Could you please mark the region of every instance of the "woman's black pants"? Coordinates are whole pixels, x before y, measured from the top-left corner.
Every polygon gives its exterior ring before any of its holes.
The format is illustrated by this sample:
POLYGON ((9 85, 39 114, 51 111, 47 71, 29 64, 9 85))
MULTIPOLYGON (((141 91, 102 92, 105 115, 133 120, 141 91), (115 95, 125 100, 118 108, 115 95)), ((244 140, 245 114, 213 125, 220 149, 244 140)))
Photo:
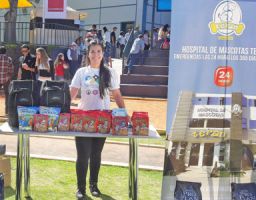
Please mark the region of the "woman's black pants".
POLYGON ((88 164, 90 164, 90 180, 89 178, 90 184, 97 184, 98 180, 98 176, 100 168, 101 162, 101 153, 103 149, 106 138, 99 138, 81 137, 77 137, 75 138, 77 153, 76 169, 77 177, 77 186, 79 190, 83 193, 85 193, 86 181, 86 177, 88 168, 88 164), (89 162, 90 159, 90 163, 89 162))

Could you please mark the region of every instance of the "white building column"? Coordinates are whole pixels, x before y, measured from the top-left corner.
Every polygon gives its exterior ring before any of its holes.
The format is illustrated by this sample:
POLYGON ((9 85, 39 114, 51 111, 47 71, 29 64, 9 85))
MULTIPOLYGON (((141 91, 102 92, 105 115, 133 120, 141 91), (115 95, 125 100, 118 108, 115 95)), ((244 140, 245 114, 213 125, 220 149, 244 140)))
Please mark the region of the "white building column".
POLYGON ((220 143, 215 143, 214 145, 214 149, 213 162, 213 166, 215 166, 215 162, 217 162, 217 166, 219 166, 219 162, 220 148, 220 143))
POLYGON ((179 141, 178 146, 176 150, 176 159, 178 160, 180 155, 181 145, 181 141, 180 143, 179 141))
POLYGON ((203 161, 204 147, 204 143, 200 143, 199 157, 199 159, 198 166, 202 167, 203 165, 203 161))
POLYGON ((185 153, 185 166, 188 166, 189 164, 191 151, 192 143, 188 142, 185 153))

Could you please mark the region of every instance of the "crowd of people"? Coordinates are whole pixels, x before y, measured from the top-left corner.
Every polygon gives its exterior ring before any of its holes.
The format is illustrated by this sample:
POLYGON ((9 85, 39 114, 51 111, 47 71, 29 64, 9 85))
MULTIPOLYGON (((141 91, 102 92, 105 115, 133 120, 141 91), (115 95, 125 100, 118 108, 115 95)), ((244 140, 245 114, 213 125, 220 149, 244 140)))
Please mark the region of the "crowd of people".
MULTIPOLYGON (((112 32, 108 31, 107 27, 103 27, 103 32, 97 29, 96 25, 93 25, 90 31, 86 33, 85 37, 79 37, 70 45, 66 53, 59 53, 54 60, 50 58, 45 48, 40 47, 35 50, 35 55, 32 54, 29 45, 23 44, 20 48, 22 54, 19 59, 19 64, 17 69, 14 67, 12 58, 6 55, 7 50, 4 46, 0 46, 0 87, 3 87, 5 94, 5 111, 8 115, 8 87, 12 79, 27 80, 38 80, 42 81, 51 80, 64 81, 71 78, 70 91, 71 98, 75 99, 81 88, 81 101, 78 108, 82 110, 110 110, 110 92, 118 107, 126 108, 121 93, 117 74, 112 68, 112 58, 116 57, 117 48, 120 48, 120 57, 122 57, 124 48, 131 34, 131 30, 128 30, 127 33, 121 31, 118 37, 116 35, 117 28, 113 27, 112 32)), ((90 169, 89 188, 92 195, 98 197, 102 195, 98 187, 98 178, 101 161, 101 154, 105 142, 105 138, 82 137, 76 137, 75 141, 77 152, 76 170, 77 178, 77 190, 76 197, 80 200, 86 200, 86 179, 88 167, 90 169)), ((128 74, 130 74, 133 66, 141 53, 150 49, 150 34, 146 30, 142 35, 137 28, 134 32, 135 39, 130 52, 128 64, 128 74)), ((153 45, 157 45, 158 40, 161 42, 161 48, 166 48, 164 43, 168 40, 170 33, 168 29, 168 24, 158 30, 154 28, 153 45)))
MULTIPOLYGON (((122 58, 125 46, 129 40, 132 30, 128 28, 127 32, 120 31, 119 37, 116 35, 117 27, 113 27, 111 33, 106 26, 102 30, 98 30, 96 25, 94 23, 89 31, 83 37, 81 36, 75 39, 69 46, 66 52, 60 53, 54 58, 50 58, 45 49, 41 47, 37 48, 34 54, 30 52, 30 45, 25 44, 20 47, 21 53, 22 54, 19 59, 19 64, 18 68, 13 67, 12 59, 6 55, 6 48, 3 46, 0 47, 0 87, 3 88, 6 94, 8 93, 8 85, 12 79, 29 80, 55 80, 59 81, 72 80, 79 67, 88 65, 87 61, 88 49, 91 40, 97 41, 102 44, 104 48, 104 64, 109 67, 112 67, 112 58, 122 58), (117 50, 118 48, 119 55, 117 55, 117 50)), ((135 39, 131 48, 127 62, 128 74, 132 72, 133 65, 138 63, 139 58, 143 58, 145 53, 151 48, 151 37, 149 31, 145 30, 142 34, 136 26, 133 34, 135 39)), ((152 46, 155 48, 169 49, 170 37, 170 32, 168 24, 167 24, 162 27, 153 29, 153 41, 152 46), (159 48, 156 44, 160 44, 159 48)), ((7 104, 6 106, 6 114, 7 112, 7 104)))
MULTIPOLYGON (((144 59, 144 57, 148 55, 148 51, 151 47, 151 38, 149 33, 146 29, 143 34, 140 34, 138 30, 135 29, 134 34, 136 38, 134 41, 131 49, 129 55, 127 62, 127 73, 128 75, 132 73, 132 70, 134 65, 139 63, 140 61, 143 65, 144 59)), ((170 46, 170 34, 169 25, 167 24, 159 28, 154 28, 153 31, 153 37, 152 44, 153 48, 158 48, 168 50, 170 46)))

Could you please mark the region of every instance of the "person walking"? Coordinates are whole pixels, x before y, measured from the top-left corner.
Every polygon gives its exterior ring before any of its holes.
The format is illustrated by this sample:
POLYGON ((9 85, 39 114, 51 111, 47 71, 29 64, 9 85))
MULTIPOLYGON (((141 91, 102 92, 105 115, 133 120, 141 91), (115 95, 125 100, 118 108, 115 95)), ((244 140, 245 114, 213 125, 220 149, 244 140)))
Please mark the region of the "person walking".
MULTIPOLYGON (((92 40, 88 47, 88 53, 87 60, 88 66, 80 68, 75 74, 74 78, 72 80, 70 88, 71 97, 74 101, 78 93, 79 89, 81 89, 81 100, 78 108, 84 110, 106 110, 110 109, 110 99, 109 92, 111 91, 113 98, 119 108, 124 108, 125 106, 119 87, 118 76, 114 69, 106 67, 104 64, 103 51, 103 45, 96 40, 92 40)), ((80 137, 76 137, 75 139, 77 154, 76 168, 77 180, 77 189, 76 197, 80 200, 86 200, 86 180, 88 165, 90 166, 90 172, 89 185, 90 191, 93 196, 100 197, 101 193, 98 187, 98 178, 101 162, 101 154, 106 138, 80 137)))
POLYGON ((132 70, 134 64, 136 64, 139 57, 143 53, 145 45, 144 43, 143 36, 141 33, 138 37, 138 38, 135 39, 131 49, 130 52, 128 60, 128 71, 127 73, 128 75, 131 74, 132 70))
POLYGON ((22 55, 19 59, 20 64, 19 66, 18 75, 18 79, 25 80, 36 80, 36 73, 37 73, 35 65, 36 59, 34 55, 30 54, 30 49, 28 45, 27 44, 23 44, 21 47, 21 51, 22 55))
POLYGON ((3 87, 5 96, 5 112, 6 116, 8 113, 8 89, 13 73, 14 68, 12 60, 12 58, 8 57, 6 54, 6 49, 4 46, 0 46, 0 87, 3 87))

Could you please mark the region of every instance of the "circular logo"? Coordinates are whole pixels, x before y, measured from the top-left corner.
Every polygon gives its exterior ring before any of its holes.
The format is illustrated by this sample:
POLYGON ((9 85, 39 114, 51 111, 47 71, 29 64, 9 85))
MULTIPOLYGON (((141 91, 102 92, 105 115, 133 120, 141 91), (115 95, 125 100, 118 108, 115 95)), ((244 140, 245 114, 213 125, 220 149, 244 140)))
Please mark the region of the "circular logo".
POLYGON ((98 90, 93 90, 92 94, 93 92, 93 95, 97 95, 98 94, 98 90))
POLYGON ((211 31, 212 34, 220 33, 219 34, 224 36, 228 36, 233 34, 240 35, 242 34, 244 29, 245 29, 245 25, 242 22, 242 12, 240 7, 238 3, 232 0, 222 0, 216 7, 213 14, 213 21, 209 23, 209 27, 211 31))
POLYGON ((234 104, 232 108, 232 113, 235 115, 240 115, 242 113, 242 109, 240 105, 238 104, 234 104))

